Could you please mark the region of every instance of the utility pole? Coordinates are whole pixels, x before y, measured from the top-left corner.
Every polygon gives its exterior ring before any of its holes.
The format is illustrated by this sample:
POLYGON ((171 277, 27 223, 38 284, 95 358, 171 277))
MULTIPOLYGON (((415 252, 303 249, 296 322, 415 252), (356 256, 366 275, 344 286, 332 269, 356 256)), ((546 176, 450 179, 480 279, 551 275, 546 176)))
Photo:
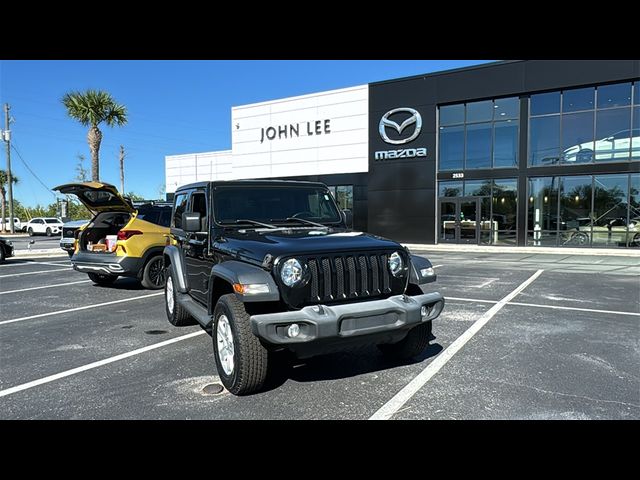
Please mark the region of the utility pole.
POLYGON ((125 154, 123 145, 120 145, 120 154, 119 158, 120 166, 120 191, 121 195, 124 195, 125 191, 124 190, 124 162, 125 154))
POLYGON ((5 115, 5 128, 3 135, 6 144, 7 160, 7 179, 8 183, 9 205, 9 221, 10 231, 13 235, 15 232, 15 227, 13 217, 13 197, 12 186, 13 180, 11 171, 10 148, 10 133, 9 126, 10 120, 9 113, 10 107, 8 103, 5 103, 4 107, 5 115))

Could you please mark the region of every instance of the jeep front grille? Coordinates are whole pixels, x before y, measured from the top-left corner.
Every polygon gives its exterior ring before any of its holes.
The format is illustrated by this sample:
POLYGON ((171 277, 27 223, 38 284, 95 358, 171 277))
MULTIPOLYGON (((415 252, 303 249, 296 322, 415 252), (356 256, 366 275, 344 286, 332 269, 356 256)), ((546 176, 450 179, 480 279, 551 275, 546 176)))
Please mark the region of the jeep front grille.
POLYGON ((306 259, 310 272, 310 290, 312 302, 329 301, 339 301, 345 299, 385 295, 391 293, 390 273, 388 269, 388 253, 363 253, 351 255, 310 257, 306 259))

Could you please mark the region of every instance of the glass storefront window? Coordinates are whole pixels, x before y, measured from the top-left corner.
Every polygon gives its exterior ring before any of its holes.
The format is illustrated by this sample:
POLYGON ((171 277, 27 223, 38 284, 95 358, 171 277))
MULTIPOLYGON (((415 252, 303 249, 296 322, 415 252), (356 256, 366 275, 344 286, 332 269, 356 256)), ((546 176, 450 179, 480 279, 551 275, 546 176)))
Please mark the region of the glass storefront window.
POLYGON ((464 125, 459 126, 445 127, 440 127, 440 134, 439 171, 452 170, 463 170, 464 146, 464 125))
POLYGON ((562 116, 562 147, 563 153, 561 158, 563 162, 572 163, 584 163, 593 161, 594 157, 594 112, 582 112, 562 116))
POLYGON ((468 180, 464 182, 464 196, 491 196, 492 180, 468 180))
POLYGON ((501 179, 499 180, 494 180, 492 199, 492 220, 498 231, 508 231, 509 236, 515 235, 517 214, 517 183, 516 179, 501 179))
POLYGON ((353 185, 342 185, 340 186, 336 186, 336 190, 335 197, 340 208, 345 209, 353 210, 353 185))
POLYGON ((520 99, 515 97, 482 101, 440 107, 439 146, 439 171, 489 168, 518 167, 518 148, 520 99))
POLYGON ((493 101, 489 100, 489 101, 474 102, 466 104, 466 122, 469 123, 482 122, 491 121, 493 117, 493 101))
POLYGON ((631 83, 626 83, 624 84, 619 84, 602 86, 598 87, 598 109, 601 109, 620 106, 627 106, 631 104, 631 83))
POLYGON ((543 246, 556 246, 557 234, 558 230, 566 230, 566 225, 558 216, 558 177, 541 177, 529 179, 527 227, 527 236, 529 245, 543 246))
POLYGON ((464 104, 457 104, 459 105, 442 106, 439 110, 439 122, 441 126, 460 124, 464 123, 464 104))
POLYGON ((494 103, 494 120, 498 121, 510 119, 515 119, 519 118, 520 106, 520 102, 519 98, 515 97, 510 97, 512 98, 496 99, 494 103))
POLYGON ((518 134, 519 130, 517 121, 511 120, 495 122, 494 127, 493 167, 517 167, 518 147, 518 134))
POLYGON ((531 95, 530 100, 530 115, 534 116, 541 115, 560 113, 560 92, 550 92, 541 94, 531 95))
MULTIPOLYGON (((633 115, 631 138, 631 160, 640 160, 640 107, 634 107, 632 115, 633 115)), ((638 91, 638 87, 636 87, 636 92, 640 93, 638 91)))
POLYGON ((562 97, 563 97, 562 108, 563 113, 594 109, 594 104, 595 88, 592 87, 588 88, 569 90, 564 91, 562 97))
POLYGON ((628 159, 630 155, 630 140, 631 133, 629 129, 631 110, 630 108, 613 108, 596 112, 596 122, 595 161, 623 161, 628 159))
POLYGON ((478 124, 467 125, 466 130, 466 158, 465 169, 487 168, 491 168, 491 123, 482 123, 478 124))
POLYGON ((634 99, 634 105, 640 105, 640 82, 635 82, 634 87, 634 95, 633 93, 634 99))
POLYGON ((530 154, 530 165, 551 165, 559 163, 560 157, 560 115, 555 116, 531 118, 530 123, 529 148, 530 154))
POLYGON ((630 234, 630 246, 640 247, 640 174, 631 174, 630 178, 629 211, 629 222, 630 232, 633 227, 635 232, 632 237, 630 234))
POLYGON ((627 235, 628 189, 629 175, 600 175, 594 177, 594 186, 593 193, 594 201, 592 242, 593 246, 626 246, 628 240, 627 235))
POLYGON ((439 184, 439 197, 453 197, 462 196, 463 188, 463 181, 440 181, 439 184))
POLYGON ((561 177, 560 214, 560 218, 566 223, 567 235, 564 244, 574 246, 589 246, 591 239, 591 229, 592 223, 591 206, 592 188, 590 175, 583 176, 561 177))

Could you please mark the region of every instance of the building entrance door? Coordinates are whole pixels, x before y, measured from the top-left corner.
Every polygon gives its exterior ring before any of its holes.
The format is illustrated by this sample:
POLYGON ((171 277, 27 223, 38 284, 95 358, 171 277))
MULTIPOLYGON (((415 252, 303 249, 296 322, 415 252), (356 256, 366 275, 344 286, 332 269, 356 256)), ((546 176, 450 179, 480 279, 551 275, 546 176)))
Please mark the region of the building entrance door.
POLYGON ((438 243, 444 243, 469 244, 479 244, 480 236, 481 202, 481 197, 452 197, 439 199, 439 232, 438 243))

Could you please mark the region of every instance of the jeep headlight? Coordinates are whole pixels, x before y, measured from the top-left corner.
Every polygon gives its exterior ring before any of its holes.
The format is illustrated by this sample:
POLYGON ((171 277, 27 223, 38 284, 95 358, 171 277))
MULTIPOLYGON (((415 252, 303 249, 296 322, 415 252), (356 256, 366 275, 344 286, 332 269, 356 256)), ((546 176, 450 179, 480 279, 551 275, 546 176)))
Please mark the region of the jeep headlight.
POLYGON ((302 278, 303 274, 303 268, 300 262, 297 259, 293 258, 285 261, 281 269, 281 278, 283 282, 286 286, 291 287, 300 282, 302 278))
POLYGON ((388 261, 389 268, 393 276, 397 277, 401 274, 403 267, 403 263, 401 255, 396 251, 389 256, 388 261))

